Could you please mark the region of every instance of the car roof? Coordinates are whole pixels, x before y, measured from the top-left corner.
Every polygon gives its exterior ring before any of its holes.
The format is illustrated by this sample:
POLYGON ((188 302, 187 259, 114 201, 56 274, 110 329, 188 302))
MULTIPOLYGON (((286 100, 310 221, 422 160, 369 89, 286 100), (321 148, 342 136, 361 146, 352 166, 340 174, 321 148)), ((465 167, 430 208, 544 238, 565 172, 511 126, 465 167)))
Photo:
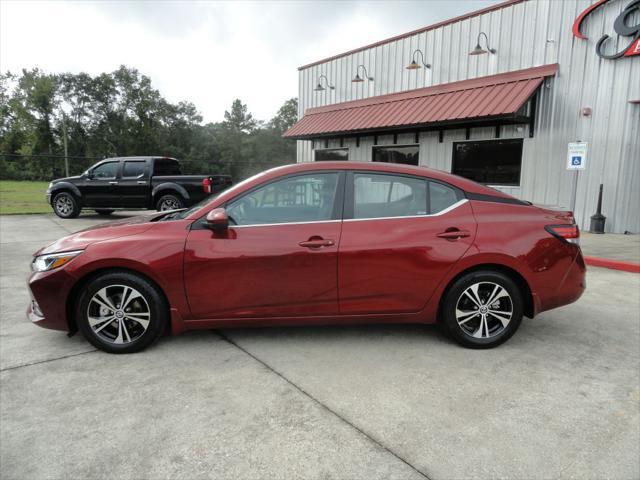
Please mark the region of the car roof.
POLYGON ((408 175, 420 176, 447 183, 468 192, 507 198, 512 198, 511 196, 500 191, 475 182, 471 180, 446 172, 422 166, 417 166, 391 163, 379 162, 337 161, 324 161, 320 162, 303 162, 274 168, 265 172, 265 176, 274 177, 299 172, 310 171, 333 170, 370 171, 384 173, 394 173, 408 175))

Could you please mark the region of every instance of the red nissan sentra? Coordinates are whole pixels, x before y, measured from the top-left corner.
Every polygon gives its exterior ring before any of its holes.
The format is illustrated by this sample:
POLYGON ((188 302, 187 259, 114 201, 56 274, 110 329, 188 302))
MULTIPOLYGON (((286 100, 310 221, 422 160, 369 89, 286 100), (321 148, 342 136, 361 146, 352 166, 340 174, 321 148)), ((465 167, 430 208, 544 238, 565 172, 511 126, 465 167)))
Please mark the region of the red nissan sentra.
POLYGON ((585 265, 578 242, 579 232, 571 212, 543 209, 463 178, 426 168, 382 163, 326 162, 299 164, 276 168, 255 176, 187 210, 160 213, 104 224, 65 237, 35 253, 29 285, 32 296, 27 317, 42 327, 73 332, 79 330, 96 347, 112 353, 136 352, 152 344, 167 328, 174 334, 191 329, 254 326, 372 323, 442 323, 455 340, 466 347, 487 348, 501 344, 516 332, 524 315, 533 318, 537 313, 577 301, 585 289, 585 265))

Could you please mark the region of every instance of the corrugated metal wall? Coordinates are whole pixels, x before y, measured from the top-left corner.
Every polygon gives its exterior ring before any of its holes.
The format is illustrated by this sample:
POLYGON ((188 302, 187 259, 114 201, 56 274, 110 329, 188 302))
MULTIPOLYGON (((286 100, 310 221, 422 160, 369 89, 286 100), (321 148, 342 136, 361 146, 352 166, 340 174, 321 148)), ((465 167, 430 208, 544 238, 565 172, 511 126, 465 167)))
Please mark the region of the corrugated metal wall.
MULTIPOLYGON (((603 213, 607 218, 607 232, 640 232, 640 105, 629 104, 629 100, 640 99, 640 56, 615 60, 603 60, 595 54, 595 43, 605 33, 612 36, 611 51, 618 51, 630 42, 629 36, 615 40, 614 20, 630 1, 613 0, 589 16, 583 24, 583 32, 589 37, 588 41, 573 38, 571 27, 578 14, 593 2, 589 0, 530 0, 303 69, 299 73, 299 116, 308 108, 553 63, 560 63, 559 74, 541 87, 534 138, 529 138, 527 125, 502 127, 501 138, 524 138, 521 187, 500 188, 508 193, 540 204, 570 207, 574 173, 565 170, 567 142, 580 140, 589 142, 587 170, 579 173, 575 210, 581 229, 589 227, 589 218, 595 211, 599 183, 604 183, 603 213), (498 49, 496 55, 468 56, 481 30, 488 34, 491 47, 498 49), (412 71, 405 69, 415 48, 423 49, 432 69, 412 71), (359 64, 364 64, 376 81, 356 84, 351 82, 359 64), (319 92, 312 91, 320 74, 325 74, 336 89, 319 92), (587 106, 593 109, 592 117, 581 116, 580 109, 587 106)), ((437 131, 420 133, 420 164, 450 172, 453 142, 466 140, 463 130, 449 130, 444 132, 444 141, 439 144, 437 131)), ((351 160, 370 161, 374 137, 361 137, 359 148, 354 139, 344 139, 344 146, 349 148, 351 160)), ((313 160, 312 141, 298 141, 298 161, 313 160)), ((494 139, 494 128, 471 129, 471 140, 494 139)), ((392 144, 392 136, 379 135, 377 145, 392 144)), ((399 135, 398 144, 415 142, 413 135, 399 135)), ((329 146, 339 146, 339 140, 330 140, 329 146)), ((629 24, 640 20, 631 18, 629 24)))

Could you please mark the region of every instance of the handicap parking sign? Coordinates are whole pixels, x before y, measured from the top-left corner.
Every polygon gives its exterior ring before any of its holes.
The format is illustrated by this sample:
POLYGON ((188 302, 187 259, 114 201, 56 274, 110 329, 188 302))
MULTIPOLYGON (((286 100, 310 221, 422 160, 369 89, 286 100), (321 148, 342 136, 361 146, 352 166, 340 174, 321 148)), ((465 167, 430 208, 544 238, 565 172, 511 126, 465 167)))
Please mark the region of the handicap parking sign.
POLYGON ((587 142, 570 142, 568 146, 567 165, 566 166, 567 170, 583 170, 586 168, 587 148, 587 142))

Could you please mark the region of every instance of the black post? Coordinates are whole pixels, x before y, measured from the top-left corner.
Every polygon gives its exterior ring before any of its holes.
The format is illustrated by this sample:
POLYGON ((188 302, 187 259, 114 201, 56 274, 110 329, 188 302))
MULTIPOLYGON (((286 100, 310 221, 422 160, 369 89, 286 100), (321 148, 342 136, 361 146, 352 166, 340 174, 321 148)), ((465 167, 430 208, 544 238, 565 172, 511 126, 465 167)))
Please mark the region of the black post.
POLYGON ((592 233, 603 234, 606 220, 606 217, 602 213, 602 202, 603 188, 603 184, 600 183, 598 200, 596 213, 591 217, 590 230, 592 233))

